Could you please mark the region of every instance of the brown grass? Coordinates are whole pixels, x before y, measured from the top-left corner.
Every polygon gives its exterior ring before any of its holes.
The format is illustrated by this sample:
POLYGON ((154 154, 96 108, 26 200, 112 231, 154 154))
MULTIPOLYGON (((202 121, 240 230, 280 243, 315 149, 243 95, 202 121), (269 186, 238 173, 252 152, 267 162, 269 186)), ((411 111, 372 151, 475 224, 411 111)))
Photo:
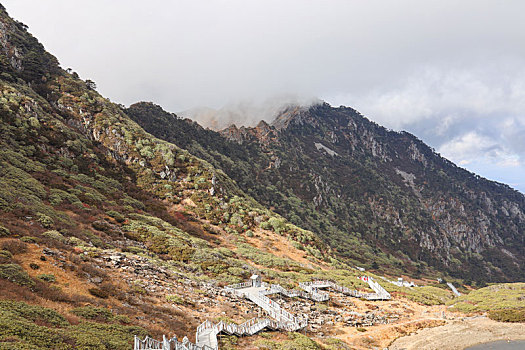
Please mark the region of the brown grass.
POLYGON ((2 241, 1 245, 2 249, 6 250, 10 252, 14 255, 22 254, 27 252, 28 250, 28 245, 24 242, 21 241, 17 239, 6 239, 2 241))

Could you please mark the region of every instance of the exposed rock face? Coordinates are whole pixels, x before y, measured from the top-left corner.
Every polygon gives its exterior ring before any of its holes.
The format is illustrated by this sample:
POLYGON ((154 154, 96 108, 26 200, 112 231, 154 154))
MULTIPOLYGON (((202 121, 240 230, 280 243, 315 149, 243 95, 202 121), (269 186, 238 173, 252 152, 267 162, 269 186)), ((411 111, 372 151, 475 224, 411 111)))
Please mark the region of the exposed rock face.
MULTIPOLYGON (((174 122, 173 118, 162 120, 163 128, 171 131, 162 135, 165 139, 187 149, 222 169, 258 201, 273 207, 291 221, 315 232, 342 255, 366 265, 378 249, 398 257, 410 271, 421 272, 425 269, 420 260, 436 268, 449 270, 452 274, 478 280, 499 279, 503 274, 510 280, 523 280, 525 220, 525 196, 507 186, 484 179, 456 166, 436 153, 410 133, 390 131, 366 119, 353 109, 344 107, 334 108, 325 103, 308 108, 300 107, 290 108, 280 114, 271 125, 262 122, 255 128, 231 127, 219 133, 201 130, 192 123, 194 135, 206 133, 206 137, 194 137, 201 144, 199 149, 183 138, 177 130, 188 127, 185 121, 174 122)), ((148 120, 132 106, 127 112, 148 131, 160 137, 159 129, 149 125, 148 120)), ((389 259, 379 259, 380 263, 390 264, 389 259)))

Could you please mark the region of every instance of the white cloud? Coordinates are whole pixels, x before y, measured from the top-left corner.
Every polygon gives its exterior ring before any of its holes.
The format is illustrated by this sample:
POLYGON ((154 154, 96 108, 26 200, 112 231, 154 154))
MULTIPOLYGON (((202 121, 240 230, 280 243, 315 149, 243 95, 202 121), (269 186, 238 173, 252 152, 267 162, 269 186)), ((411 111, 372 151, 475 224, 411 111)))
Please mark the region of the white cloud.
POLYGON ((461 67, 463 68, 428 67, 417 72, 395 86, 381 87, 360 95, 337 96, 333 99, 339 104, 351 100, 360 111, 374 120, 396 130, 408 130, 436 148, 446 157, 467 168, 474 163, 492 164, 495 169, 500 167, 520 169, 525 162, 525 92, 525 65, 508 58, 496 65, 461 67))
POLYGON ((174 112, 204 106, 220 109, 224 106, 236 106, 245 114, 241 119, 250 122, 265 115, 264 108, 247 111, 245 101, 262 101, 280 95, 308 98, 316 96, 336 105, 342 104, 354 107, 372 119, 388 127, 412 132, 435 148, 445 150, 462 161, 472 158, 486 159, 496 171, 501 164, 523 163, 525 153, 525 45, 521 45, 525 31, 525 1, 509 0, 504 2, 471 0, 381 0, 296 0, 278 1, 217 0, 204 2, 188 0, 164 1, 112 0, 71 1, 63 0, 3 0, 3 4, 11 15, 29 25, 30 30, 61 62, 64 67, 71 67, 83 77, 95 80, 102 94, 120 103, 128 104, 143 100, 151 100, 174 112), (491 145, 474 147, 469 137, 491 145), (460 157, 459 151, 467 152, 468 157, 460 157))
POLYGON ((476 132, 472 131, 451 140, 443 144, 438 150, 443 156, 456 162, 461 165, 467 165, 473 162, 490 161, 501 166, 510 167, 516 167, 520 165, 520 161, 519 157, 503 147, 495 140, 483 135, 481 135, 476 132))
POLYGON ((434 120, 438 133, 444 133, 457 122, 467 119, 491 119, 495 114, 513 116, 521 121, 525 121, 525 65, 517 63, 513 60, 502 60, 499 66, 449 67, 429 66, 415 71, 406 79, 399 81, 396 85, 380 86, 375 89, 356 94, 345 94, 327 98, 337 104, 344 104, 350 101, 362 112, 389 127, 396 129, 400 129, 425 120, 434 120))

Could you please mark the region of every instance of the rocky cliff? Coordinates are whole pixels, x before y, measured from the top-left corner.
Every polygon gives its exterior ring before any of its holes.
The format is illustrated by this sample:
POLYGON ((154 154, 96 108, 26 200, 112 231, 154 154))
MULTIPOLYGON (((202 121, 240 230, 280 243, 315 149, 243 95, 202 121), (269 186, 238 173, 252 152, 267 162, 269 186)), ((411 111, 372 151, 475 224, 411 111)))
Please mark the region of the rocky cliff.
POLYGON ((431 268, 448 271, 452 275, 478 281, 519 280, 524 278, 525 196, 506 185, 487 180, 458 167, 438 154, 412 134, 390 131, 370 121, 351 108, 334 108, 324 103, 309 108, 293 107, 282 112, 270 126, 264 122, 253 128, 231 126, 218 134, 165 112, 149 103, 130 106, 127 113, 148 131, 197 154, 223 170, 240 185, 243 190, 296 224, 313 231, 335 250, 339 256, 365 266, 379 265, 384 269, 402 267, 417 275, 431 268))

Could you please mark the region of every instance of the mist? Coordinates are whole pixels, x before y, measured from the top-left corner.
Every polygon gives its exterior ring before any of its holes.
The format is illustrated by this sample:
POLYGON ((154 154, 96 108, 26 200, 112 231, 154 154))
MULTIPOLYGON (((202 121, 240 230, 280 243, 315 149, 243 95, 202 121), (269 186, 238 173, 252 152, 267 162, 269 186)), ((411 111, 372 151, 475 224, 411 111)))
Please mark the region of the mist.
POLYGON ((435 0, 426 1, 404 0, 397 1, 311 0, 269 1, 221 0, 204 2, 188 1, 147 1, 125 0, 77 2, 62 0, 3 0, 3 4, 12 16, 28 25, 30 30, 60 61, 64 68, 70 67, 82 77, 96 82, 101 93, 116 102, 128 105, 138 101, 152 101, 172 112, 191 117, 212 128, 221 128, 230 124, 255 125, 260 119, 269 121, 280 108, 292 103, 309 104, 319 99, 336 106, 347 105, 355 108, 372 120, 393 129, 410 131, 447 157, 467 168, 525 191, 525 147, 523 135, 525 122, 525 37, 525 1, 435 0))

